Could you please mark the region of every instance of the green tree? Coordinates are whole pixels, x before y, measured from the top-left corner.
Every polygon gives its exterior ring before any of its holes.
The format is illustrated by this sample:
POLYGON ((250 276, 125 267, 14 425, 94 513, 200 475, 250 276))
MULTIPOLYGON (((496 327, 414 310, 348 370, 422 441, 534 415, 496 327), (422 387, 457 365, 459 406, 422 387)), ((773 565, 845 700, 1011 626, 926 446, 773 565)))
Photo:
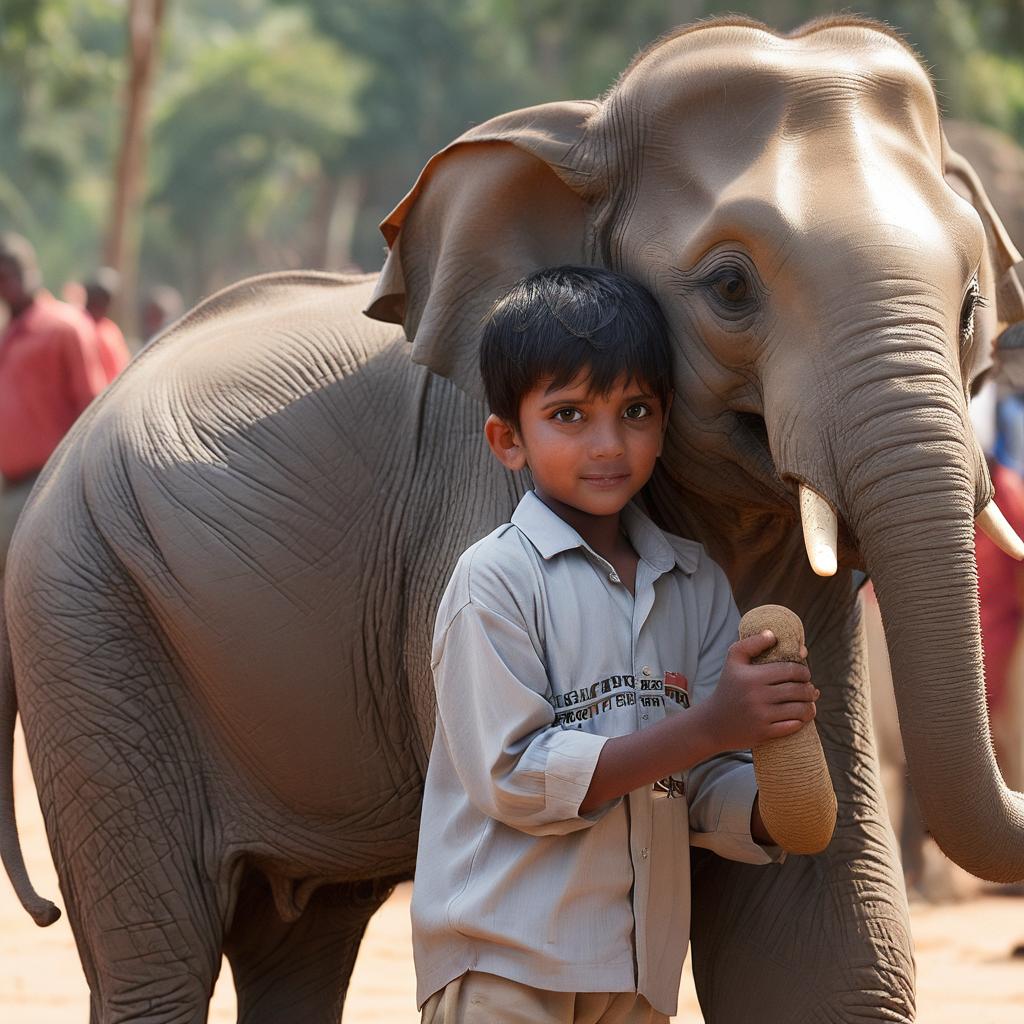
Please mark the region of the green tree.
MULTIPOLYGON (((183 286, 190 299, 249 272, 299 265, 341 267, 349 258, 370 269, 379 266, 384 249, 376 224, 403 195, 429 156, 471 125, 504 111, 551 100, 597 96, 610 85, 637 50, 674 26, 721 11, 720 3, 701 0, 351 0, 217 0, 212 4, 171 2, 155 92, 149 194, 143 215, 143 274, 146 281, 165 280, 183 286)), ((0 0, 0 226, 21 228, 36 241, 47 277, 54 284, 88 272, 97 261, 109 204, 125 68, 125 0, 0 0)), ((862 0, 857 9, 900 28, 931 65, 941 100, 948 114, 987 122, 1024 140, 1024 0, 862 0)), ((834 9, 831 0, 740 0, 727 6, 784 30, 834 9)))
POLYGON ((109 174, 109 157, 114 125, 109 100, 116 91, 121 55, 120 10, 104 0, 8 0, 0 5, 0 134, 6 141, 0 148, 0 217, 5 225, 31 236, 50 281, 57 284, 94 263, 97 228, 94 211, 103 189, 103 176, 109 174))
POLYGON ((332 262, 348 262, 347 245, 330 237, 339 222, 339 203, 351 200, 350 176, 351 146, 363 125, 352 100, 365 75, 361 64, 328 40, 315 37, 302 13, 289 9, 260 20, 249 30, 216 40, 179 73, 177 83, 165 98, 154 128, 154 185, 149 201, 145 260, 151 275, 181 280, 192 294, 202 294, 248 272, 299 265, 323 266, 333 253, 332 262))

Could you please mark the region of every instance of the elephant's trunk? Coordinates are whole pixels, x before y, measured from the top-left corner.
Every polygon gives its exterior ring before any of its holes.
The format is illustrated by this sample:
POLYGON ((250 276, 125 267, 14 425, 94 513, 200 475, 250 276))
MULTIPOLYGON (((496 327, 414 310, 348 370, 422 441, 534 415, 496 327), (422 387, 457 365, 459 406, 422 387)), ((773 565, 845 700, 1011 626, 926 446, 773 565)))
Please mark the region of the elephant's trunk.
POLYGON ((936 440, 934 409, 928 421, 912 422, 904 416, 897 436, 912 439, 889 450, 890 474, 875 476, 870 457, 851 471, 851 479, 861 498, 850 518, 873 581, 883 619, 909 773, 927 827, 947 856, 974 875, 993 881, 1009 882, 1024 878, 1024 799, 1005 786, 996 763, 989 732, 982 663, 974 534, 977 482, 965 468, 976 465, 970 454, 965 460, 962 440, 936 440))

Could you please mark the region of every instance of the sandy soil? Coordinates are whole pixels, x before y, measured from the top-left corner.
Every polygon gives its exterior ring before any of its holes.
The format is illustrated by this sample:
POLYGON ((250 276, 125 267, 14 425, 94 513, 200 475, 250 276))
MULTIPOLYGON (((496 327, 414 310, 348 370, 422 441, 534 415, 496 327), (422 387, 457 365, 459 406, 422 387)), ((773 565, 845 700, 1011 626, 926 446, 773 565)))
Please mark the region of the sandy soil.
MULTIPOLYGON (((928 1024, 1018 1024, 1024 1017, 1024 959, 1013 960, 1008 955, 1013 946, 1024 941, 1024 898, 997 894, 959 875, 954 884, 961 901, 935 906, 920 904, 913 907, 913 924, 917 947, 919 986, 919 1020, 928 1024)), ((37 929, 18 904, 4 877, 0 877, 0 1021, 11 1024, 85 1024, 88 1018, 88 993, 65 918, 49 929, 37 929)), ((409 886, 402 886, 371 922, 355 971, 346 1008, 346 1020, 366 1024, 413 1024, 417 1021, 408 922, 409 886)), ((16 758, 16 784, 19 819, 28 868, 39 892, 52 898, 59 896, 24 751, 19 743, 16 758)), ((230 974, 225 965, 211 1004, 210 1022, 226 1024, 235 1020, 230 974)), ((688 970, 683 983, 678 1022, 701 1024, 701 1017, 688 970)))

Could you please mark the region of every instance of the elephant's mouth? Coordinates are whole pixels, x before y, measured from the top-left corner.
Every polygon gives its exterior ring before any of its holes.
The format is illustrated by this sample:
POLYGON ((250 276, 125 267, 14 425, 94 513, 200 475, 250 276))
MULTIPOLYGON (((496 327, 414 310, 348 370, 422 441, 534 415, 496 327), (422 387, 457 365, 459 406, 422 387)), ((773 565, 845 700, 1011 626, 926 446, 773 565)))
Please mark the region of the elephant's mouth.
POLYGON ((734 411, 734 416, 739 429, 737 440, 753 473, 768 484, 781 501, 780 512, 803 526, 807 542, 809 562, 819 575, 832 575, 838 566, 863 570, 864 563, 855 538, 840 514, 820 497, 812 479, 780 473, 772 455, 766 421, 762 415, 749 411, 734 411), (820 535, 823 531, 830 535, 824 540, 825 548, 831 551, 831 555, 815 556, 812 550, 814 542, 807 538, 808 532, 820 535), (823 527, 819 523, 830 516, 834 523, 823 527), (812 492, 818 502, 808 501, 807 490, 812 492), (808 512, 808 507, 816 504, 818 508, 808 512))
POLYGON ((780 486, 782 480, 777 470, 770 446, 767 425, 763 416, 756 412, 733 410, 732 414, 736 427, 734 434, 734 443, 742 454, 745 465, 753 476, 776 496, 782 497, 780 486))
POLYGON ((766 422, 762 415, 752 412, 741 412, 734 413, 741 429, 745 435, 745 441, 748 446, 758 448, 764 453, 767 460, 771 462, 768 432, 766 422))

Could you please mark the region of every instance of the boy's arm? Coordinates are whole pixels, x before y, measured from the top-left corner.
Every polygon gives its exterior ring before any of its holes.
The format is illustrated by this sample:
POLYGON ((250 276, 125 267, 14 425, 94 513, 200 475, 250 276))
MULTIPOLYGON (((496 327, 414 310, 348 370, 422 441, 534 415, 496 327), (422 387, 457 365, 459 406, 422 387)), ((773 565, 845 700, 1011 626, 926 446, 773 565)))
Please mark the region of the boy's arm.
POLYGON ((706 709, 694 708, 684 714, 672 715, 644 730, 609 739, 601 753, 586 796, 580 807, 580 813, 586 813, 610 800, 688 769, 720 752, 707 723, 706 709))
POLYGON ((544 663, 522 623, 472 600, 455 613, 435 647, 434 672, 440 739, 468 798, 479 811, 509 826, 534 835, 564 834, 591 826, 602 814, 582 818, 579 808, 589 786, 606 738, 556 725, 553 707, 546 697, 549 686, 544 663))
MULTIPOLYGON (((700 773, 705 764, 726 771, 724 759, 734 755, 724 753, 748 738, 772 738, 787 735, 798 730, 813 714, 812 686, 803 680, 807 670, 784 663, 769 665, 752 665, 750 660, 771 647, 776 639, 766 631, 730 645, 725 665, 719 659, 710 669, 720 669, 722 690, 688 709, 673 712, 654 726, 609 740, 602 751, 580 811, 585 813, 616 797, 651 784, 670 775, 685 772, 700 773)), ((753 822, 755 787, 746 798, 747 833, 753 822)), ((746 760, 753 784, 752 761, 747 753, 746 760)))

